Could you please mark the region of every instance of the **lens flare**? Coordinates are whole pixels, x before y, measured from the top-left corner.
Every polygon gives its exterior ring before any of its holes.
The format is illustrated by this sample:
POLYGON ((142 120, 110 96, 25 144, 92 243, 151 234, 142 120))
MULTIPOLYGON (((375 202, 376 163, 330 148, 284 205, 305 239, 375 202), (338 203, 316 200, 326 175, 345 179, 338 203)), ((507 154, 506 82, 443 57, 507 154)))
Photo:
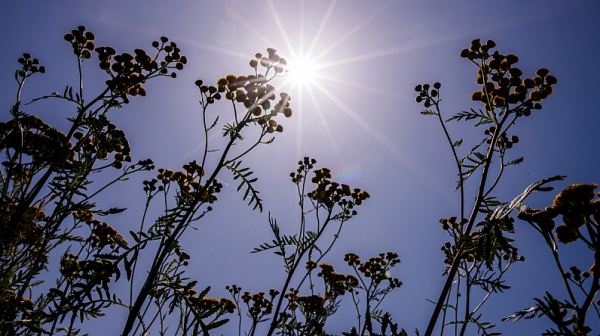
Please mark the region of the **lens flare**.
POLYGON ((290 61, 288 67, 286 75, 289 79, 293 85, 305 86, 311 84, 315 82, 317 78, 317 70, 318 66, 311 60, 307 58, 303 57, 298 58, 290 61))

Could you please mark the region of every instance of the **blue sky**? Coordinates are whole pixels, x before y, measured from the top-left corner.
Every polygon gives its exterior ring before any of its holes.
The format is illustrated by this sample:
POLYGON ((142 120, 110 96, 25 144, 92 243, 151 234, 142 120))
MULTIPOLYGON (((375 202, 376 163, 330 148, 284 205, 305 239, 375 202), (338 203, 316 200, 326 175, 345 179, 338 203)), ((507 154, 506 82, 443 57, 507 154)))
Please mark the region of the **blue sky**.
MULTIPOLYGON (((478 105, 468 98, 476 88, 476 68, 458 54, 475 38, 495 40, 499 52, 517 54, 526 77, 543 66, 559 79, 553 94, 544 104, 544 108, 521 121, 514 130, 521 140, 509 157, 525 156, 524 163, 507 172, 497 197, 509 201, 532 182, 557 174, 569 175, 566 181, 554 184, 558 190, 572 183, 599 183, 598 129, 600 114, 597 107, 600 33, 600 5, 593 1, 338 1, 53 1, 15 2, 4 4, 0 17, 3 51, 0 55, 0 86, 6 121, 17 89, 12 75, 22 52, 29 52, 48 68, 46 74, 29 81, 23 101, 76 84, 77 75, 74 57, 62 35, 81 24, 96 34, 96 45, 111 45, 120 52, 149 47, 161 34, 175 41, 190 61, 177 79, 161 78, 147 85, 148 97, 133 99, 129 106, 112 114, 114 122, 126 132, 133 149, 134 160, 151 157, 158 167, 174 169, 201 155, 202 144, 200 110, 194 81, 198 78, 210 83, 228 74, 249 74, 248 60, 272 46, 288 59, 305 54, 320 66, 316 82, 300 88, 282 82, 279 90, 291 93, 294 117, 283 122, 284 131, 272 145, 257 149, 245 161, 256 173, 266 212, 258 213, 245 206, 230 175, 220 176, 227 185, 215 212, 185 237, 184 247, 193 254, 189 274, 200 279, 202 285, 211 285, 216 297, 227 296, 223 286, 235 283, 252 292, 280 287, 284 276, 280 261, 270 254, 248 254, 255 247, 271 238, 267 220, 269 210, 285 230, 294 228, 298 217, 294 185, 288 180, 299 159, 309 155, 333 170, 335 177, 368 191, 372 196, 348 225, 328 260, 343 272, 343 253, 353 251, 365 258, 387 251, 396 251, 402 260, 394 272, 405 285, 388 297, 386 305, 403 328, 424 330, 433 306, 425 300, 436 298, 443 282, 441 245, 448 239, 438 225, 438 219, 458 214, 459 196, 453 192, 457 172, 439 124, 432 118, 419 115, 422 106, 414 102, 415 84, 442 82, 442 112, 446 117, 478 105)), ((558 285, 557 271, 549 265, 550 255, 540 239, 523 221, 517 224, 517 245, 527 261, 514 267, 508 281, 515 288, 488 302, 489 319, 507 334, 542 333, 546 320, 500 323, 500 318, 533 304, 533 298, 558 285)), ((113 219, 116 227, 125 228, 138 217, 144 201, 139 180, 132 180, 128 186, 98 203, 108 206, 131 204, 129 213, 113 219)), ((25 110, 60 128, 73 112, 60 104, 29 104, 25 110)), ((451 123, 448 127, 453 138, 465 138, 464 151, 479 141, 483 130, 466 123, 451 123)), ((85 62, 86 90, 93 93, 105 80, 94 62, 85 62)), ((550 205, 554 194, 532 196, 527 203, 538 207, 550 205)), ((341 332, 354 317, 334 318, 331 332, 341 332)), ((589 262, 566 246, 567 256, 584 268, 589 262)), ((228 104, 220 104, 213 113, 227 112, 228 104)))

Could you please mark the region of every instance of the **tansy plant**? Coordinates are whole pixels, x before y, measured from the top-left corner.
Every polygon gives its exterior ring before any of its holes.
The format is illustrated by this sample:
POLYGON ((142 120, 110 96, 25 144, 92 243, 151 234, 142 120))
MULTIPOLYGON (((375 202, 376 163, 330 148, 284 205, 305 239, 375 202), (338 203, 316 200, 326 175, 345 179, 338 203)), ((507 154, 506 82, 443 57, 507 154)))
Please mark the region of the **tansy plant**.
POLYGON ((563 300, 558 299, 549 292, 542 298, 535 298, 535 306, 519 311, 505 319, 514 321, 524 318, 528 319, 538 316, 546 316, 554 325, 545 332, 550 335, 587 335, 593 331, 587 322, 589 317, 600 319, 599 302, 597 298, 600 287, 600 273, 597 265, 600 265, 600 198, 595 198, 595 190, 598 184, 575 184, 567 187, 556 196, 552 205, 543 209, 531 209, 526 206, 521 207, 518 218, 527 222, 541 235, 549 248, 555 262, 558 273, 566 290, 567 298, 563 300), (579 267, 574 265, 567 270, 563 267, 559 253, 559 245, 563 248, 569 248, 569 244, 581 244, 588 248, 589 255, 580 257, 579 267), (557 227, 554 220, 562 216, 563 223, 557 227))
MULTIPOLYGON (((102 209, 94 203, 98 195, 105 194, 133 174, 155 169, 151 159, 132 162, 132 151, 124 131, 110 121, 109 111, 128 105, 132 97, 149 95, 144 84, 158 77, 174 77, 188 63, 177 44, 164 37, 152 43, 151 53, 141 49, 119 54, 113 47, 95 47, 96 36, 82 25, 63 36, 72 48, 79 75, 78 83, 23 105, 20 95, 28 78, 47 72, 38 59, 27 53, 18 59, 16 100, 10 109, 10 120, 0 123, 0 230, 0 333, 4 335, 77 334, 85 330, 85 321, 119 311, 127 316, 120 335, 206 335, 229 321, 228 315, 238 313, 238 335, 257 335, 261 324, 267 335, 326 335, 327 320, 337 311, 343 296, 350 297, 356 312, 343 335, 408 335, 380 305, 390 292, 403 284, 389 272, 401 261, 395 252, 385 252, 364 261, 353 251, 343 257, 349 272, 340 274, 325 260, 347 222, 357 215, 357 209, 371 197, 366 191, 333 181, 330 168, 315 169, 316 160, 304 157, 290 176, 297 192, 300 209, 295 232, 283 233, 274 217, 267 217, 274 239, 257 247, 253 252, 271 251, 280 256, 286 276, 280 288, 251 294, 237 285, 227 286, 231 298, 209 298, 209 288, 184 273, 192 258, 179 240, 191 226, 208 216, 223 186, 218 176, 229 170, 248 204, 261 212, 264 206, 256 187, 257 177, 240 161, 256 147, 274 141, 273 135, 283 131, 282 117, 292 117, 289 94, 277 94, 271 82, 286 70, 287 62, 272 48, 250 60, 251 74, 225 76, 212 85, 196 80, 200 98, 200 114, 204 144, 202 155, 176 170, 162 168, 142 185, 147 198, 139 226, 125 235, 109 224, 111 215, 123 212, 124 208, 102 209), (60 131, 26 110, 53 98, 74 106, 67 129, 60 131), (95 57, 107 79, 101 90, 94 94, 83 90, 84 71, 95 57), (218 116, 207 112, 217 103, 230 104, 231 113, 218 116), (126 281, 128 291, 114 291, 115 281, 126 281), (105 183, 93 186, 92 174, 103 174, 105 183), (216 145, 210 134, 221 131, 224 140, 216 145), (155 206, 163 210, 158 218, 150 218, 155 206)), ((553 324, 547 335, 584 335, 592 331, 586 322, 591 310, 600 318, 596 297, 600 286, 600 235, 600 200, 595 198, 596 185, 573 185, 562 191, 548 209, 529 209, 522 203, 532 192, 552 190, 544 184, 564 178, 560 175, 534 183, 510 203, 493 197, 506 168, 520 163, 523 158, 511 158, 511 149, 520 142, 514 127, 542 108, 541 102, 551 95, 557 79, 542 67, 532 77, 524 77, 516 55, 497 52, 493 41, 474 40, 460 55, 476 65, 478 89, 470 96, 481 108, 461 112, 445 121, 441 112, 441 83, 418 85, 416 101, 426 106, 423 114, 437 117, 447 138, 457 168, 460 203, 456 213, 439 221, 451 239, 442 246, 446 279, 424 335, 432 335, 441 319, 440 335, 449 329, 456 335, 467 335, 469 327, 484 335, 497 335, 492 324, 481 319, 480 309, 492 294, 509 288, 503 277, 515 263, 525 261, 514 242, 516 224, 510 213, 519 208, 519 217, 538 231, 550 249, 568 296, 563 301, 548 292, 543 299, 535 299, 536 305, 509 316, 506 321, 545 315, 553 324), (483 129, 483 136, 460 158, 461 139, 453 140, 445 126, 451 121, 468 121, 483 129), (559 255, 559 244, 585 244, 592 257, 565 270, 559 255), (465 188, 474 186, 476 197, 471 206, 465 201, 465 188), (556 227, 554 220, 562 215, 563 224, 556 227)))
POLYGON ((125 236, 107 223, 109 215, 123 212, 124 208, 100 209, 93 201, 100 194, 105 194, 115 184, 124 182, 129 175, 154 168, 152 160, 142 160, 132 164, 132 152, 125 133, 110 121, 109 111, 128 105, 132 97, 148 95, 144 84, 158 77, 176 77, 176 72, 183 69, 188 60, 176 44, 165 37, 153 42, 151 52, 136 48, 132 53, 118 53, 112 46, 97 47, 95 35, 81 26, 63 36, 72 48, 79 73, 79 82, 74 86, 33 100, 26 108, 33 108, 42 101, 51 99, 64 101, 73 106, 74 114, 66 116, 70 126, 63 132, 49 125, 39 118, 24 111, 21 96, 26 80, 47 70, 39 60, 26 53, 19 59, 20 67, 14 74, 18 85, 15 104, 10 109, 11 119, 0 124, 0 148, 3 158, 0 174, 0 227, 0 331, 1 335, 57 334, 73 335, 78 334, 85 319, 102 317, 110 309, 123 309, 128 315, 121 335, 148 333, 152 330, 175 335, 202 334, 227 322, 222 316, 235 312, 236 306, 231 300, 207 298, 208 289, 196 291, 197 281, 185 277, 184 270, 190 257, 179 244, 179 239, 192 223, 208 213, 222 187, 217 177, 223 169, 230 170, 252 206, 263 210, 250 169, 241 165, 241 159, 257 146, 273 141, 271 133, 284 131, 276 120, 281 116, 291 117, 290 98, 285 92, 277 95, 270 81, 284 71, 286 63, 272 48, 267 50, 268 56, 257 55, 250 63, 253 72, 246 76, 226 76, 211 86, 198 80, 205 145, 203 155, 177 171, 159 169, 156 178, 145 181, 143 188, 147 195, 146 210, 157 196, 162 199, 165 213, 150 224, 145 211, 139 227, 125 236), (89 63, 96 57, 99 69, 107 75, 104 88, 94 94, 84 91, 83 79, 89 63), (224 96, 232 106, 233 114, 225 117, 229 122, 219 126, 218 116, 208 117, 207 110, 224 96), (209 133, 220 128, 227 140, 220 152, 209 146, 209 133), (116 295, 112 287, 116 280, 129 281, 129 295, 116 295), (92 187, 92 173, 113 177, 102 186, 92 187), (256 138, 241 140, 249 128, 258 129, 253 134, 256 138), (153 261, 149 266, 142 266, 137 262, 142 256, 153 261), (174 327, 166 325, 168 315, 180 321, 174 327), (231 151, 235 145, 241 150, 231 151))
MULTIPOLYGON (((246 307, 247 315, 251 321, 246 335, 255 335, 260 322, 268 323, 267 335, 326 335, 325 326, 328 318, 336 312, 343 296, 350 293, 357 313, 357 326, 352 328, 348 335, 376 335, 380 329, 384 336, 389 327, 393 335, 400 335, 397 324, 392 323, 390 314, 382 312, 379 306, 388 293, 402 284, 399 280, 390 276, 389 271, 400 261, 396 253, 386 252, 362 262, 356 253, 348 253, 343 260, 353 269, 354 274, 337 273, 331 264, 322 262, 337 240, 346 222, 358 214, 356 209, 371 197, 366 191, 333 181, 331 170, 327 168, 313 169, 317 161, 307 157, 299 161, 297 170, 289 175, 296 186, 300 208, 297 231, 293 234, 283 234, 274 218, 269 217, 269 223, 275 239, 261 245, 252 252, 272 251, 280 256, 287 275, 281 288, 258 293, 242 292, 242 288, 236 285, 227 287, 237 305, 246 307), (376 320, 381 326, 377 329, 372 326, 376 320), (325 233, 334 232, 332 236, 325 233)), ((242 329, 241 307, 239 313, 239 335, 242 329)))
POLYGON ((421 113, 437 117, 450 146, 458 172, 457 190, 460 194, 460 204, 456 215, 440 219, 441 227, 449 233, 450 241, 443 244, 446 280, 438 299, 424 335, 432 335, 441 315, 441 333, 447 327, 451 327, 455 335, 465 335, 470 324, 476 325, 478 333, 486 335, 498 334, 491 330, 494 325, 482 319, 479 310, 492 294, 509 288, 503 279, 504 275, 513 264, 524 261, 524 257, 520 255, 512 237, 515 230, 514 218, 509 216, 531 192, 551 189, 542 186, 546 183, 563 178, 558 176, 535 183, 512 202, 499 201, 493 194, 507 167, 519 164, 524 158, 510 158, 510 149, 519 143, 519 138, 514 133, 514 126, 538 111, 542 108, 541 102, 551 95, 557 80, 546 68, 538 69, 533 77, 525 77, 523 72, 517 65, 519 57, 514 54, 503 54, 494 50, 496 43, 490 40, 484 43, 477 39, 471 42, 470 48, 462 50, 460 55, 474 64, 477 69, 477 84, 481 87, 471 94, 471 100, 481 104, 481 108, 461 112, 446 120, 441 117, 441 83, 416 85, 417 94, 416 101, 428 108, 421 113), (468 121, 483 129, 483 137, 460 159, 458 152, 464 139, 453 140, 445 125, 451 121, 468 121), (476 197, 469 211, 464 194, 469 182, 478 178, 474 183, 476 197))

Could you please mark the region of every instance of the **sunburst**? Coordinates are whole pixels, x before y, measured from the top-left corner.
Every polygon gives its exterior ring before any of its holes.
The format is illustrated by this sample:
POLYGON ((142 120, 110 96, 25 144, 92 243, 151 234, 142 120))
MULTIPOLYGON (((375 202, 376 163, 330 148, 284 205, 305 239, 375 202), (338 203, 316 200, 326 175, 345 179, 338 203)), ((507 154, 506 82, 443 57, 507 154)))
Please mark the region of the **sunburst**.
POLYGON ((317 62, 310 58, 306 56, 301 56, 290 59, 289 62, 286 74, 286 79, 294 86, 307 87, 307 88, 316 83, 319 76, 319 66, 317 62))
MULTIPOLYGON (((294 109, 301 112, 294 115, 298 117, 296 124, 297 130, 296 152, 303 153, 302 145, 304 141, 303 118, 312 113, 320 123, 335 152, 338 152, 336 140, 330 130, 329 123, 330 119, 321 107, 323 98, 337 106, 337 111, 356 123, 377 142, 414 169, 422 173, 416 166, 415 160, 398 145, 379 132, 376 127, 352 106, 344 103, 338 92, 333 92, 332 85, 336 90, 345 86, 375 92, 380 95, 394 96, 394 92, 387 92, 371 87, 365 82, 349 81, 340 76, 336 68, 357 64, 366 60, 374 60, 390 55, 402 53, 412 49, 420 48, 439 41, 390 46, 382 49, 367 50, 345 57, 336 57, 336 51, 359 33, 370 23, 376 20, 394 2, 390 2, 385 6, 379 6, 369 15, 365 15, 360 21, 356 21, 341 35, 333 37, 327 31, 332 18, 341 5, 338 0, 331 0, 320 21, 316 21, 311 16, 311 25, 317 29, 307 37, 305 1, 300 1, 297 10, 299 29, 292 30, 287 22, 283 21, 279 11, 272 0, 266 0, 265 3, 278 34, 268 34, 254 22, 242 16, 236 16, 236 20, 244 26, 245 31, 264 43, 268 47, 275 47, 286 60, 288 65, 279 89, 284 89, 294 97, 294 109), (300 34, 292 39, 288 34, 292 32, 300 34)), ((214 51, 239 56, 237 52, 211 47, 214 51)))

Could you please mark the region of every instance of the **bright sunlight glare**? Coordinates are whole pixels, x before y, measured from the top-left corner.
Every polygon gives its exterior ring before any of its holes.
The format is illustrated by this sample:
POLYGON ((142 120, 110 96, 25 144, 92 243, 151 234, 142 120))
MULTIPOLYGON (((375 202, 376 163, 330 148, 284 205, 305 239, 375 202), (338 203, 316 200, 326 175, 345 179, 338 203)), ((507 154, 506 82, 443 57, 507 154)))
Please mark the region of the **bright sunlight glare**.
POLYGON ((286 75, 289 79, 293 85, 304 86, 311 84, 315 82, 318 75, 317 72, 317 65, 311 60, 307 58, 303 57, 298 58, 290 61, 288 65, 288 70, 286 75))

